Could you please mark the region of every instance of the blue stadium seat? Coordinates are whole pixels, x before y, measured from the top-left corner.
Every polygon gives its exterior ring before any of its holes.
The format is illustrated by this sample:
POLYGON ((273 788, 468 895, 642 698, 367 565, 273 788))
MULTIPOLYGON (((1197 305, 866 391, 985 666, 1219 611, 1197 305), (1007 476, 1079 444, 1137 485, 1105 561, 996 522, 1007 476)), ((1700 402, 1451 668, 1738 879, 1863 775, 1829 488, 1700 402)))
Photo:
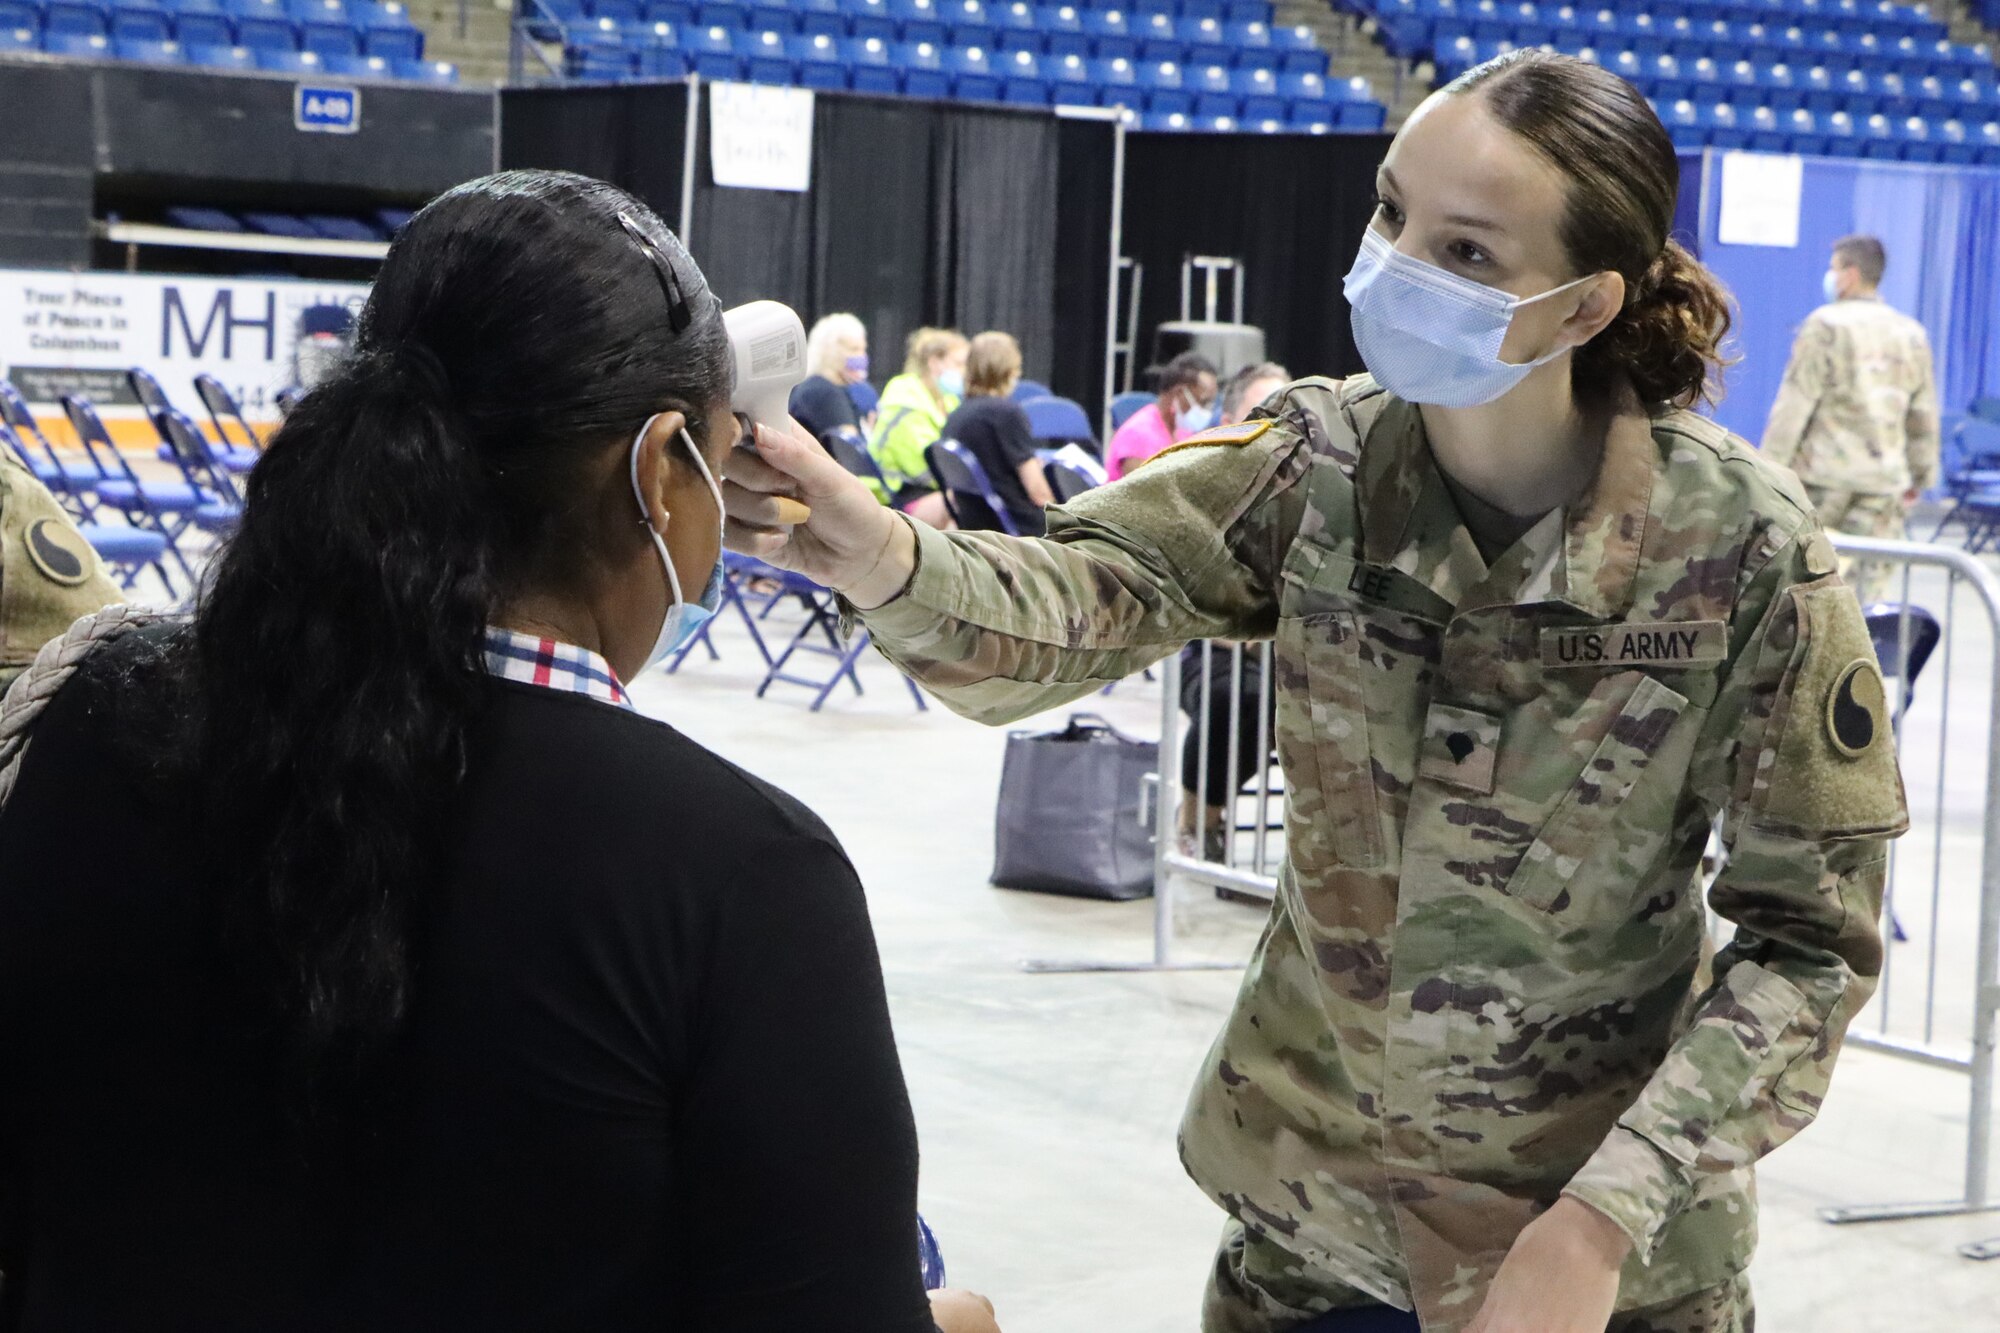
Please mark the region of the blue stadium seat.
POLYGON ((1196 115, 1190 119, 1190 128, 1197 132, 1224 134, 1237 134, 1241 128, 1235 117, 1221 115, 1206 117, 1196 115))
POLYGON ((1853 117, 1844 111, 1836 111, 1817 118, 1826 137, 1828 154, 1834 156, 1855 156, 1858 152, 1858 135, 1853 117))
POLYGON ((120 38, 114 40, 115 53, 118 59, 132 62, 161 65, 181 65, 187 63, 187 57, 179 43, 169 40, 120 38))
POLYGON ((1878 76, 1874 90, 1878 109, 1895 120, 1915 114, 1916 110, 1909 96, 1907 87, 1901 75, 1892 71, 1878 76))
POLYGON ((742 78, 742 63, 737 53, 737 40, 740 30, 719 23, 679 31, 680 48, 688 56, 692 69, 705 78, 730 81, 742 78))
MULTIPOLYGON (((367 0, 349 0, 350 16, 363 34, 362 50, 365 55, 381 56, 392 61, 420 61, 424 52, 424 33, 412 23, 402 3, 371 3, 367 0)), ((424 76, 427 81, 438 82, 446 81, 438 71, 432 70, 424 76)), ((450 80, 455 81, 456 73, 453 69, 450 80)))
POLYGON ((246 48, 236 46, 183 44, 190 63, 207 68, 246 71, 254 71, 257 67, 255 54, 246 48))
POLYGON ((457 67, 451 62, 439 60, 393 61, 398 78, 441 86, 456 86, 459 76, 457 67))
MULTIPOLYGON (((565 51, 565 71, 571 78, 591 82, 618 82, 632 77, 638 69, 639 54, 620 46, 614 47, 595 44, 570 45, 565 51)), ((393 65, 385 61, 385 66, 393 70, 393 65)))
POLYGON ((24 26, 0 26, 0 51, 33 52, 39 50, 39 32, 37 28, 24 26))
MULTIPOLYGON (((115 42, 142 41, 163 42, 173 38, 172 17, 158 0, 120 0, 111 10, 109 30, 115 42)), ((1 19, 0 26, 7 26, 1 19)))
POLYGON ((1267 23, 1260 21, 1245 22, 1229 22, 1225 28, 1225 42, 1236 54, 1237 63, 1241 65, 1254 64, 1276 66, 1280 60, 1274 49, 1271 31, 1267 23))
POLYGON ((1747 146, 1748 132, 1739 122, 1737 109, 1729 103, 1720 102, 1698 107, 1698 121, 1707 132, 1707 139, 1712 146, 1724 148, 1741 148, 1747 146))
POLYGON ((1100 59, 1124 58, 1136 61, 1139 57, 1139 41, 1126 14, 1122 10, 1092 8, 1079 11, 1079 27, 1088 40, 1092 54, 1100 59))
POLYGON ((1148 115, 1180 113, 1192 116, 1194 102, 1193 94, 1186 89, 1184 73, 1179 63, 1174 61, 1141 62, 1137 64, 1139 89, 1143 92, 1148 115))
POLYGON ((959 100, 974 101, 998 101, 1003 83, 989 51, 982 47, 947 48, 944 57, 945 71, 951 80, 952 95, 959 100))
POLYGON ((897 23, 890 11, 888 0, 843 0, 851 34, 859 40, 877 36, 887 43, 894 43, 897 39, 897 23))
POLYGON ((1789 146, 1789 136, 1787 128, 1781 123, 1777 113, 1768 107, 1757 107, 1740 118, 1749 133, 1748 148, 1753 151, 1776 154, 1786 152, 1789 146))
POLYGON ((41 42, 42 50, 48 54, 80 58, 104 60, 115 58, 115 53, 108 37, 100 33, 58 32, 44 30, 41 42))
POLYGON ((1939 160, 1951 164, 1968 165, 1977 162, 1979 154, 1978 146, 1970 137, 1963 122, 1955 119, 1949 119, 1940 123, 1937 128, 1939 160))
POLYGON ((1902 119, 1897 128, 1900 145, 1899 157, 1912 162, 1937 162, 1942 160, 1944 144, 1925 117, 1912 115, 1902 119))
POLYGON ((47 44, 46 38, 57 36, 108 36, 107 14, 100 6, 87 0, 51 0, 44 10, 41 25, 45 36, 44 49, 58 54, 77 55, 88 53, 83 48, 58 50, 47 44))
POLYGON ((1177 11, 1182 17, 1199 19, 1206 18, 1225 19, 1227 15, 1227 7, 1223 0, 1179 0, 1177 11))
POLYGON ((1978 162, 1983 165, 2000 165, 2000 121, 1990 120, 1973 127, 1968 125, 1968 137, 1978 144, 1978 162))
POLYGON ((799 31, 805 36, 824 35, 837 39, 844 38, 849 31, 840 0, 800 0, 793 7, 797 12, 799 31))
POLYGON ((345 77, 384 79, 391 79, 396 76, 390 62, 383 58, 360 55, 323 57, 322 61, 329 73, 345 77))
MULTIPOLYGON (((697 7, 695 22, 702 27, 722 27, 737 31, 748 31, 750 24, 750 0, 703 0, 697 7)), ((595 6, 608 4, 629 5, 633 0, 589 0, 595 6)))
POLYGON ((302 48, 316 52, 323 57, 356 55, 361 53, 362 33, 348 22, 344 15, 337 18, 330 16, 301 22, 300 39, 302 48))
POLYGON ((889 10, 897 22, 899 35, 905 43, 928 41, 943 46, 947 39, 947 29, 938 0, 890 0, 889 10))
MULTIPOLYGON (((652 40, 639 52, 639 69, 642 76, 657 79, 682 79, 692 72, 692 63, 687 53, 676 42, 670 43, 652 40)), ((655 30, 665 23, 661 20, 654 25, 655 30)), ((664 24, 671 29, 674 25, 664 24)), ((657 31, 652 35, 657 39, 657 31)))
POLYGON ((788 42, 788 55, 797 68, 800 83, 804 86, 817 89, 842 90, 849 86, 839 41, 830 35, 819 33, 791 37, 788 42))
POLYGON ((1376 133, 1382 130, 1386 121, 1387 108, 1379 102, 1351 100, 1340 102, 1336 109, 1335 128, 1342 132, 1361 133, 1376 133))
POLYGON ((237 44, 259 52, 295 52, 297 48, 297 32, 289 18, 279 19, 244 17, 239 16, 236 21, 237 44))
POLYGON ((1097 88, 1092 78, 1089 60, 1082 55, 1072 52, 1059 56, 1052 56, 1043 60, 1043 68, 1051 83, 1051 93, 1055 105, 1086 107, 1095 105, 1097 88))
POLYGON ((1000 26, 983 0, 942 0, 943 15, 952 43, 961 46, 977 45, 990 49, 995 47, 1000 26))
POLYGON ((939 99, 951 96, 951 80, 944 67, 944 48, 936 43, 920 42, 901 45, 897 50, 897 62, 902 68, 903 89, 909 96, 939 99))
POLYGON ((236 46, 233 22, 216 7, 199 8, 196 3, 184 3, 173 19, 174 36, 187 51, 201 46, 227 48, 236 46))
POLYGON ((1334 113, 1329 109, 1337 97, 1321 74, 1309 72, 1285 72, 1278 76, 1278 92, 1294 109, 1295 115, 1299 107, 1316 108, 1316 113, 1331 121, 1334 113))
POLYGON ((1303 72, 1325 73, 1327 66, 1326 53, 1319 48, 1310 28, 1299 26, 1271 29, 1272 45, 1279 55, 1279 68, 1289 72, 1303 72))
POLYGON ((1028 35, 1033 38, 1040 38, 1041 27, 1033 0, 987 0, 987 11, 989 18, 1001 34, 1028 35))
POLYGON ((1690 99, 1680 99, 1661 109, 1661 117, 1677 149, 1687 150, 1698 149, 1706 145, 1705 129, 1700 124, 1695 105, 1690 99))
POLYGON ((1886 116, 1878 113, 1864 118, 1856 116, 1857 134, 1861 155, 1869 158, 1894 159, 1900 156, 1901 142, 1896 128, 1886 116))
POLYGON ((1139 106, 1143 101, 1138 88, 1138 68, 1134 61, 1126 57, 1120 56, 1107 59, 1092 60, 1089 64, 1092 81, 1096 88, 1098 104, 1102 106, 1139 106))
POLYGON ((794 8, 783 5, 762 3, 751 6, 748 17, 748 27, 753 32, 776 32, 782 37, 794 36, 800 29, 800 15, 794 8))
POLYGON ((1186 132, 1192 128, 1191 118, 1185 113, 1172 112, 1159 114, 1148 114, 1142 119, 1141 128, 1149 131, 1186 132))
POLYGON ((998 67, 1002 77, 1001 100, 1010 104, 1047 107, 1052 101, 1052 91, 1049 81, 1044 78, 1041 57, 1028 50, 1018 50, 998 55, 998 67))
POLYGON ((747 62, 747 76, 751 82, 783 86, 791 86, 795 81, 795 70, 786 45, 786 33, 774 30, 765 30, 748 33, 743 52, 747 62))
MULTIPOLYGON (((896 67, 896 56, 887 40, 878 35, 848 40, 842 48, 851 86, 858 92, 892 94, 901 90, 896 67)), ((923 95, 913 89, 913 95, 923 95)))
POLYGON ((1154 61, 1170 59, 1183 62, 1185 57, 1171 12, 1140 12, 1128 16, 1132 34, 1138 40, 1141 59, 1154 61))
POLYGON ((1222 20, 1216 17, 1190 18, 1183 17, 1177 22, 1175 31, 1184 51, 1184 59, 1191 64, 1212 64, 1231 65, 1237 57, 1237 53, 1229 44, 1227 31, 1222 20))
POLYGON ((1093 53, 1093 41, 1085 26, 1092 12, 1075 3, 1041 6, 1033 11, 1033 31, 1019 30, 1010 23, 1001 30, 1000 43, 1002 49, 1019 49, 1038 48, 1045 53, 1055 55, 1075 54, 1088 57, 1093 53))
POLYGON ((1828 150, 1828 137, 1822 131, 1813 113, 1801 107, 1794 109, 1782 118, 1786 139, 1784 151, 1805 156, 1825 155, 1828 150))
POLYGON ((1287 101, 1279 90, 1278 75, 1274 70, 1266 68, 1244 68, 1236 70, 1232 76, 1232 91, 1240 100, 1244 119, 1254 121, 1273 119, 1283 120, 1288 118, 1290 111, 1287 101))
POLYGON ((315 53, 294 49, 263 48, 251 47, 259 69, 269 72, 305 77, 325 73, 319 58, 315 53))

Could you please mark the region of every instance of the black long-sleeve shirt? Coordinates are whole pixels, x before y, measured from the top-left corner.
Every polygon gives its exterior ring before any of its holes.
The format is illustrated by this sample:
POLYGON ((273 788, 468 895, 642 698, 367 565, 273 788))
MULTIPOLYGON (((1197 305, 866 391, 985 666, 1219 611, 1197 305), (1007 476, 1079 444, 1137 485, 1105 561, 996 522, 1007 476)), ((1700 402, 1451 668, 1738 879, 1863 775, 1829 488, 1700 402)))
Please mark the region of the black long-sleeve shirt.
POLYGON ((0 1258, 10 1325, 24 1330, 659 1329, 728 1333, 933 1333, 915 1254, 916 1142, 861 886, 834 838, 807 809, 661 724, 583 697, 495 681, 448 840, 450 874, 435 884, 393 1114, 365 1182, 309 1164, 291 1135, 251 1015, 223 979, 211 864, 179 796, 118 743, 122 683, 94 657, 43 715, 0 829, 0 1258))

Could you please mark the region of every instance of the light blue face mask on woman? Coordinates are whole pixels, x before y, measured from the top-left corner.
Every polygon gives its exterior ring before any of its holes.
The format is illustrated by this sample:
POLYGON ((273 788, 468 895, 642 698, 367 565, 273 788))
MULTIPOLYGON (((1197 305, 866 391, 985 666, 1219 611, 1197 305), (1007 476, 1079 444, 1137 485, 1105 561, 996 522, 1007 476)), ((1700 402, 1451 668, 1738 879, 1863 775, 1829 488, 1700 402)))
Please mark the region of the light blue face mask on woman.
MULTIPOLYGON (((655 641, 640 671, 653 667, 687 642, 718 611, 723 588, 724 571, 721 552, 697 603, 685 602, 677 572, 660 532, 651 527, 649 511, 639 482, 638 465, 640 450, 656 416, 648 419, 634 440, 630 456, 630 476, 633 493, 665 571, 671 593, 670 604, 655 641)), ((677 438, 686 445, 714 496, 719 532, 725 531, 726 523, 721 494, 713 474, 688 432, 684 428, 677 438)))
POLYGON ((1589 282, 1595 273, 1529 298, 1517 297, 1397 252, 1384 236, 1370 228, 1344 284, 1357 348, 1374 379, 1391 393, 1407 402, 1453 408, 1478 406, 1503 397, 1535 369, 1571 349, 1560 346, 1534 360, 1516 365, 1499 360, 1499 353, 1517 310, 1589 282))

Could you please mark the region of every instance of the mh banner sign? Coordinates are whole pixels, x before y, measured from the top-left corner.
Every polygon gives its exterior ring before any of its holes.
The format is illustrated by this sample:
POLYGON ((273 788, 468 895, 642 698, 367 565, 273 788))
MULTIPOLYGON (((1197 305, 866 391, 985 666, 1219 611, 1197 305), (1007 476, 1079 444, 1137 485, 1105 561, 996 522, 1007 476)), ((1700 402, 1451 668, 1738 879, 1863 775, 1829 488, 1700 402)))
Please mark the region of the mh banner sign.
POLYGON ((60 396, 73 393, 88 397, 110 421, 144 422, 124 373, 136 365, 151 372, 178 406, 198 421, 203 415, 192 381, 197 374, 210 373, 233 392, 252 421, 276 421, 276 394, 299 381, 301 326, 313 310, 323 322, 328 305, 358 314, 369 290, 365 284, 277 279, 246 279, 0 269, 0 370, 43 416, 60 417, 60 396))

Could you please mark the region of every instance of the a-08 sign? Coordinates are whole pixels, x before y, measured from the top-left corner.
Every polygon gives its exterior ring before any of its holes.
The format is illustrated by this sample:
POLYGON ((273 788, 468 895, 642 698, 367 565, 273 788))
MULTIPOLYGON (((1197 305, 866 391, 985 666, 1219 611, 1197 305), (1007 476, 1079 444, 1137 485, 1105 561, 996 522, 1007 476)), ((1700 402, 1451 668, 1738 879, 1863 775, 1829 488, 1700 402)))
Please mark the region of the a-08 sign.
POLYGON ((294 125, 300 131, 349 134, 358 132, 360 121, 360 92, 357 88, 324 86, 301 83, 295 86, 294 125))

